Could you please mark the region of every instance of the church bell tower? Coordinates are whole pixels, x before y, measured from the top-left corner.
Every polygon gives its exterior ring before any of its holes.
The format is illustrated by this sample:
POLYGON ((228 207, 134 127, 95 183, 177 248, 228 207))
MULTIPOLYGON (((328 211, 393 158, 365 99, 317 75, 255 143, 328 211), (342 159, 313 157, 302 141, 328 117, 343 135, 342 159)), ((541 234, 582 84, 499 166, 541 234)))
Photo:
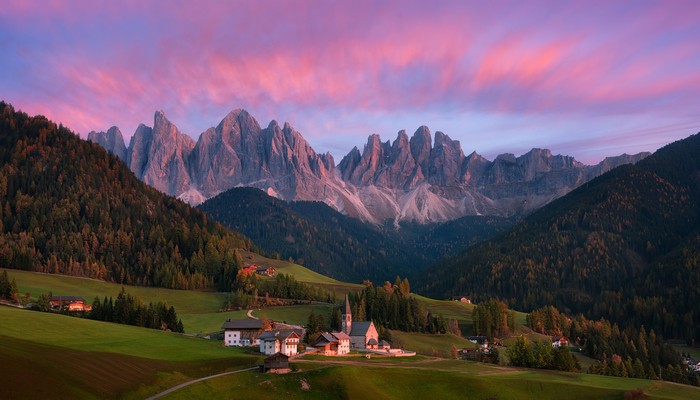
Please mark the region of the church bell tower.
POLYGON ((342 327, 342 332, 348 335, 350 335, 352 323, 352 317, 351 310, 348 298, 346 294, 345 308, 344 312, 341 317, 342 319, 341 323, 342 327))

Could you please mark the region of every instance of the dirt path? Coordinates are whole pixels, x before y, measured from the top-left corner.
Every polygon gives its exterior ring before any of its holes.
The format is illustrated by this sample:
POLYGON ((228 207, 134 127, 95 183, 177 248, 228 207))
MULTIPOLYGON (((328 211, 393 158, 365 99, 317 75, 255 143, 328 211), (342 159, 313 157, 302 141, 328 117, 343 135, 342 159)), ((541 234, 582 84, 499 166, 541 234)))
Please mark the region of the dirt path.
POLYGON ((145 400, 151 400, 159 398, 167 395, 182 388, 198 382, 204 381, 210 379, 219 377, 233 374, 241 372, 255 370, 260 368, 256 366, 249 368, 245 369, 226 372, 197 379, 186 382, 154 395, 145 400))
POLYGON ((259 319, 259 318, 252 315, 253 310, 251 309, 249 309, 247 313, 248 318, 255 319, 259 319))

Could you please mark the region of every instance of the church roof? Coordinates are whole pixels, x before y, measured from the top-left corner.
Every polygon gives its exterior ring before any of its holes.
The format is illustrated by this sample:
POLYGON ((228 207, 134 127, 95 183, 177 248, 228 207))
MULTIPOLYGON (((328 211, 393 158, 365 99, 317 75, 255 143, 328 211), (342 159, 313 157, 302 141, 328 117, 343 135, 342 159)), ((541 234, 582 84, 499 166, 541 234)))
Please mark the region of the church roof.
POLYGON ((345 314, 351 314, 351 310, 349 302, 348 295, 346 295, 345 302, 345 314))
POLYGON ((353 322, 351 327, 352 329, 350 333, 350 336, 365 336, 371 325, 372 327, 373 325, 372 321, 356 321, 358 322, 353 322))

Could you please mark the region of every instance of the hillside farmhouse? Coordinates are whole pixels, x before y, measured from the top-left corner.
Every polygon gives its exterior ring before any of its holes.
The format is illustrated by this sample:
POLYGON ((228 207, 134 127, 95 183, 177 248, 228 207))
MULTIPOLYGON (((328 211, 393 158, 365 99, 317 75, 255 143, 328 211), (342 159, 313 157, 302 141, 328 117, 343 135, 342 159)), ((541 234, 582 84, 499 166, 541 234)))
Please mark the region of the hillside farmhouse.
POLYGON ((348 354, 350 350, 350 342, 351 338, 343 332, 325 332, 320 335, 314 347, 317 349, 319 354, 330 356, 338 355, 339 356, 348 354))
POLYGON ((471 301, 469 297, 465 296, 451 296, 450 295, 449 300, 453 301, 457 301, 469 304, 471 304, 471 301))
POLYGON ((553 337, 552 338, 552 346, 556 348, 563 347, 568 347, 569 343, 569 339, 563 336, 555 336, 553 337))
POLYGON ((260 266, 256 264, 246 264, 241 268, 241 272, 247 275, 257 274, 267 276, 273 276, 276 272, 275 268, 270 266, 260 266))
POLYGON ((260 345, 260 336, 263 332, 261 320, 251 319, 243 319, 237 320, 229 319, 224 322, 222 327, 224 330, 224 346, 255 346, 260 345))
POLYGON ((277 353, 281 353, 289 357, 296 355, 298 351, 297 348, 301 335, 294 330, 290 329, 283 330, 275 330, 264 332, 260 337, 260 352, 267 355, 273 355, 277 353))
POLYGON ((268 266, 261 266, 256 269, 255 273, 259 275, 270 276, 274 276, 274 275, 276 271, 274 267, 268 266))
POLYGON ((86 303, 82 297, 72 296, 51 296, 50 302, 51 308, 72 311, 90 311, 93 305, 86 303))
POLYGON ((286 373, 291 371, 289 367, 289 356, 281 353, 277 353, 264 359, 264 363, 261 367, 262 372, 277 373, 286 373))
POLYGON ((379 344, 378 339, 378 333, 372 321, 359 321, 353 322, 351 310, 348 298, 346 295, 346 301, 344 314, 342 314, 342 332, 346 334, 350 337, 350 347, 356 349, 371 349, 376 350, 379 344))

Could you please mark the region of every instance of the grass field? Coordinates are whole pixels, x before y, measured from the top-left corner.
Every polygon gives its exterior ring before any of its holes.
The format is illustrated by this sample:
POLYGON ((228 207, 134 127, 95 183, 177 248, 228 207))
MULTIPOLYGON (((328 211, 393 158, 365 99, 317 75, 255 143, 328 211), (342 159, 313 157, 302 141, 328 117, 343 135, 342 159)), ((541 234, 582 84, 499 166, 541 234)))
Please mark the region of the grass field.
POLYGON ((477 348, 475 344, 461 337, 449 334, 441 335, 433 335, 421 333, 413 333, 397 331, 391 331, 392 339, 395 344, 400 344, 404 349, 417 352, 418 354, 448 358, 452 358, 452 347, 453 345, 459 349, 464 348, 477 348))
POLYGON ((51 398, 112 398, 134 392, 134 398, 141 398, 190 379, 227 370, 243 368, 257 363, 262 357, 245 353, 239 348, 224 348, 221 343, 155 330, 6 307, 0 308, 0 399, 51 398))
POLYGON ((697 388, 658 382, 586 375, 503 369, 498 370, 488 369, 483 371, 480 364, 461 362, 464 370, 459 369, 460 365, 450 364, 450 368, 444 369, 435 363, 412 366, 332 366, 285 375, 263 375, 251 372, 211 380, 193 385, 164 398, 169 399, 192 399, 241 398, 274 399, 281 397, 288 399, 417 399, 428 398, 451 399, 583 399, 622 399, 626 391, 641 388, 650 399, 680 399, 697 398, 700 392, 697 388))
MULTIPOLYGON (((91 399, 96 398, 144 398, 190 379, 246 367, 259 362, 262 357, 248 354, 239 349, 221 347, 220 343, 160 331, 4 307, 0 307, 0 399, 59 398, 91 399)), ((456 360, 435 360, 419 356, 400 360, 354 357, 347 359, 348 365, 331 365, 342 358, 293 363, 294 373, 286 375, 262 375, 256 372, 244 372, 201 382, 172 393, 166 399, 198 399, 254 398, 317 399, 339 398, 354 399, 401 399, 412 398, 479 399, 491 398, 506 399, 537 398, 542 400, 584 398, 621 399, 627 390, 641 388, 650 398, 667 399, 700 398, 700 389, 662 382, 510 368, 456 360), (302 390, 302 381, 309 387, 302 390)), ((406 340, 415 335, 398 333, 406 340)))
POLYGON ((313 311, 314 313, 323 315, 325 320, 329 320, 331 312, 334 306, 333 304, 313 304, 311 305, 302 305, 286 306, 265 308, 253 311, 253 315, 256 317, 266 317, 273 320, 291 324, 306 325, 308 321, 309 314, 313 311))
POLYGON ((296 280, 322 287, 335 295, 339 302, 347 293, 358 291, 362 289, 362 285, 350 283, 342 282, 318 273, 300 265, 287 262, 288 261, 270 259, 255 253, 247 252, 243 252, 245 261, 274 267, 278 272, 293 276, 296 280))

